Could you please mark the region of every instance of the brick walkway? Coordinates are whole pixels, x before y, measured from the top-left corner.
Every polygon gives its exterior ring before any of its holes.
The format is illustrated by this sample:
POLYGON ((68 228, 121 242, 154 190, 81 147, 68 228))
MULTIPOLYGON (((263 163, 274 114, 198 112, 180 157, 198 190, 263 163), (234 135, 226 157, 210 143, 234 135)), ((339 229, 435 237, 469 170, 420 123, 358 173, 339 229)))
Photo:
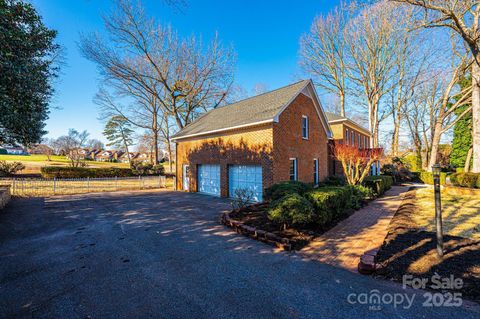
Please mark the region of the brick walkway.
POLYGON ((359 210, 352 215, 318 238, 300 251, 305 257, 314 259, 324 263, 343 268, 351 271, 356 272, 360 257, 367 250, 379 247, 382 244, 387 233, 387 229, 391 219, 397 210, 401 203, 404 195, 409 188, 408 186, 393 186, 384 196, 370 203, 365 207, 359 210))

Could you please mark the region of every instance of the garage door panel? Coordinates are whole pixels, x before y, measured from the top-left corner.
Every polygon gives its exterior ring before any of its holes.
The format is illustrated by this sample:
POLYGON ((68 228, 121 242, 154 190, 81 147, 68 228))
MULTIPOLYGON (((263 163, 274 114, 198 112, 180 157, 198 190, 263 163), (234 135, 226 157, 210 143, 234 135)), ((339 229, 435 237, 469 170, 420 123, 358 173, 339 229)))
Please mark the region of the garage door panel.
POLYGON ((207 164, 203 164, 198 166, 198 191, 202 193, 211 194, 211 195, 220 196, 220 166, 218 165, 207 164))
POLYGON ((230 165, 229 168, 229 193, 231 197, 235 197, 235 191, 238 189, 247 189, 251 190, 254 194, 254 201, 262 201, 262 170, 261 166, 245 165, 230 165))

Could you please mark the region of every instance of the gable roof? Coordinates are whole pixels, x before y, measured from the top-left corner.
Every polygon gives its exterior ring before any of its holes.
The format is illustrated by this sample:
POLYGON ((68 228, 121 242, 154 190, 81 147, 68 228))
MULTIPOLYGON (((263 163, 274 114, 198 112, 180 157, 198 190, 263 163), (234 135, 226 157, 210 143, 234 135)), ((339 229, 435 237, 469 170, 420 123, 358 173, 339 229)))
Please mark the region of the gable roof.
POLYGON ((326 115, 328 119, 329 124, 334 124, 343 122, 347 122, 351 125, 354 126, 365 133, 369 135, 373 134, 367 129, 359 124, 348 118, 334 113, 329 112, 325 112, 326 115))
MULTIPOLYGON (((171 138, 173 140, 202 135, 262 124, 277 121, 280 114, 293 100, 296 96, 304 90, 312 82, 309 80, 303 80, 284 87, 217 108, 206 113, 180 131, 171 138)), ((320 111, 324 117, 324 124, 328 136, 330 130, 325 115, 323 115, 323 110, 320 111)), ((321 109, 319 102, 317 106, 321 109)))

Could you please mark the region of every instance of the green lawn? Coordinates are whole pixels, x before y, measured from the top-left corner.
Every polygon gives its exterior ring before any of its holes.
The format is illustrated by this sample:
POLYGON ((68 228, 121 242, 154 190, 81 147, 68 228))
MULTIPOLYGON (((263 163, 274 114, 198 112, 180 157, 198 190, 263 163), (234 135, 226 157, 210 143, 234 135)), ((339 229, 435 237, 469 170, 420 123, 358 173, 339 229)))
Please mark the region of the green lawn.
MULTIPOLYGON (((49 161, 46 155, 0 155, 0 160, 9 161, 16 161, 21 162, 25 165, 25 169, 20 172, 20 174, 40 174, 41 167, 48 166, 68 166, 70 162, 65 156, 59 156, 55 155, 50 157, 51 160, 49 161)), ((86 161, 87 167, 114 167, 127 168, 129 167, 128 163, 101 162, 91 161, 86 161)))
MULTIPOLYGON (((0 154, 0 161, 15 161, 22 162, 26 167, 20 174, 40 174, 40 168, 44 166, 68 166, 70 162, 65 156, 60 156, 54 155, 50 157, 51 160, 49 161, 46 155, 6 155, 0 154)), ((86 161, 87 167, 111 167, 128 168, 130 164, 126 163, 104 162, 90 161, 86 161)), ((165 172, 170 172, 169 165, 168 163, 163 163, 165 168, 165 172)), ((173 171, 175 167, 173 164, 173 171)))
MULTIPOLYGON (((0 154, 0 160, 11 161, 18 161, 27 163, 30 162, 48 162, 48 159, 46 155, 6 155, 0 154)), ((52 155, 51 158, 52 162, 70 162, 65 158, 67 157, 63 156, 52 155)))

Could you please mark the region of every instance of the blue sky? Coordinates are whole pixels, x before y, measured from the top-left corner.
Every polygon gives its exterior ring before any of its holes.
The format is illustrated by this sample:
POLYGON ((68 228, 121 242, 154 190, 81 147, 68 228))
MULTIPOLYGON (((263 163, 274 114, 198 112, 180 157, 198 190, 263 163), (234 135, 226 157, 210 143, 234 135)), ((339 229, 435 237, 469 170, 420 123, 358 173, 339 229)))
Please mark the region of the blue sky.
MULTIPOLYGON (((208 41, 217 31, 223 44, 232 44, 237 54, 235 81, 250 92, 256 83, 265 83, 268 89, 274 89, 294 81, 299 78, 298 57, 298 46, 300 35, 308 30, 314 17, 319 14, 329 11, 338 1, 323 0, 299 1, 278 0, 274 1, 249 0, 227 1, 204 1, 188 0, 187 7, 180 12, 165 5, 162 0, 142 0, 148 12, 162 23, 170 24, 183 35, 198 34, 208 41)), ((47 122, 48 137, 57 137, 64 134, 71 128, 90 131, 91 137, 105 141, 102 135, 103 124, 98 120, 98 107, 91 101, 97 90, 99 77, 95 65, 81 56, 77 46, 80 33, 104 32, 101 16, 113 6, 113 2, 106 0, 31 0, 43 18, 46 25, 58 31, 58 41, 65 49, 65 65, 62 69, 62 73, 55 86, 57 92, 52 102, 50 118, 47 122)))

